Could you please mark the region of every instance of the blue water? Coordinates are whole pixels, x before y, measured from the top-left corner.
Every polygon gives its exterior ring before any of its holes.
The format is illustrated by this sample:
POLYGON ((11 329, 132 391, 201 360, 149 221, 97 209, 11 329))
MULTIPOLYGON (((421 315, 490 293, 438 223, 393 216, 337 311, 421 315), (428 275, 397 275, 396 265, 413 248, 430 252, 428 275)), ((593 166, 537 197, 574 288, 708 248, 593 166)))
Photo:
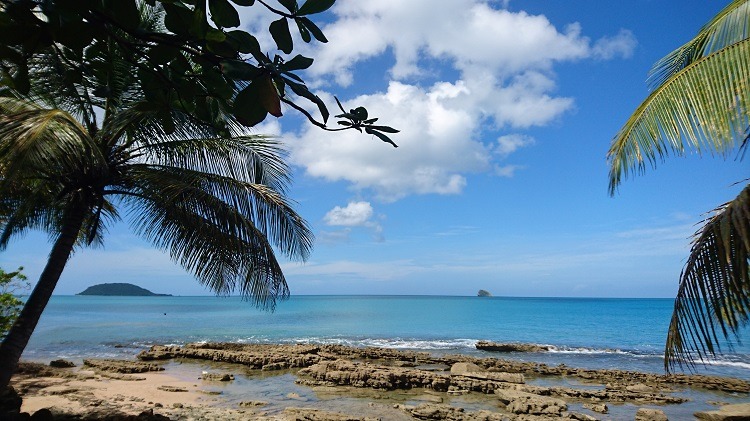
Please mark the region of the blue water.
MULTIPOLYGON (((137 352, 153 344, 180 344, 199 341, 222 341, 256 343, 334 343, 358 346, 379 346, 430 351, 436 353, 461 353, 482 356, 498 355, 475 350, 474 344, 479 340, 532 343, 555 346, 554 352, 526 354, 502 354, 506 358, 590 368, 614 368, 655 372, 663 372, 663 347, 673 302, 669 299, 503 298, 416 296, 296 296, 279 303, 274 313, 263 312, 235 297, 123 297, 53 296, 24 354, 24 358, 43 361, 55 358, 81 359, 87 357, 131 358, 137 352)), ((750 346, 739 345, 714 364, 698 367, 699 372, 750 379, 750 346)))

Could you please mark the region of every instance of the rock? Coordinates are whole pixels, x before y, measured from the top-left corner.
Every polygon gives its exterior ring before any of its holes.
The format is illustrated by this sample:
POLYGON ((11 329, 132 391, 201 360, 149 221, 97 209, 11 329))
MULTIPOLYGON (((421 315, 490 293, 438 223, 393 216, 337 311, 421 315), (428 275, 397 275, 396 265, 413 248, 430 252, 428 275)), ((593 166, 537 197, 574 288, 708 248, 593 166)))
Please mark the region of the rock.
POLYGON ((637 412, 635 417, 635 421, 668 421, 668 419, 663 411, 661 410, 649 408, 640 408, 637 412))
POLYGON ((724 405, 718 410, 702 412, 698 412, 694 414, 696 418, 703 420, 714 421, 738 421, 742 420, 745 421, 750 420, 750 403, 738 404, 724 405))
POLYGON ((268 404, 267 402, 259 401, 243 401, 239 403, 240 408, 241 407, 257 407, 264 406, 268 404))
POLYGON ((546 415, 554 415, 559 416, 567 409, 567 405, 564 400, 534 394, 510 389, 503 390, 499 389, 494 391, 499 399, 506 407, 507 411, 517 414, 546 415))
POLYGON ((583 408, 589 409, 589 410, 603 414, 607 414, 608 412, 608 407, 606 404, 602 403, 583 403, 583 408))
POLYGON ((409 411, 413 417, 425 420, 444 420, 463 419, 462 413, 464 412, 464 408, 457 408, 449 405, 435 404, 420 404, 409 411))
POLYGON ((172 406, 173 408, 178 409, 183 408, 184 406, 184 404, 180 403, 173 403, 172 406))
POLYGON ((66 368, 75 367, 74 363, 70 361, 62 359, 58 359, 56 360, 50 361, 49 365, 52 367, 59 368, 66 368))
POLYGON ((475 346, 477 349, 482 350, 496 352, 542 352, 549 351, 549 347, 547 346, 532 344, 510 343, 498 343, 486 341, 478 341, 475 346))
POLYGON ((569 412, 567 418, 574 420, 581 421, 597 421, 597 418, 594 417, 589 415, 575 412, 569 412))
POLYGON ((55 417, 54 415, 49 408, 44 408, 37 410, 30 418, 30 420, 35 421, 54 421, 55 417))
POLYGON ((200 376, 202 380, 211 381, 222 381, 220 382, 233 381, 235 375, 226 373, 204 373, 200 376))
POLYGON ((470 372, 480 372, 484 370, 477 365, 473 363, 469 362, 459 362, 452 365, 450 371, 452 375, 463 375, 470 372))
POLYGON ((453 376, 457 375, 467 377, 485 380, 490 380, 509 383, 514 383, 521 384, 525 382, 523 374, 518 373, 488 372, 477 365, 469 362, 460 362, 453 364, 450 371, 453 376))
POLYGON ((83 363, 85 366, 92 367, 98 370, 127 374, 148 372, 153 371, 163 371, 164 368, 155 364, 136 361, 105 359, 84 359, 83 363))
POLYGON ((158 386, 157 389, 160 390, 168 392, 185 392, 189 391, 187 389, 182 387, 171 386, 161 385, 163 386, 158 386))
POLYGON ((306 408, 288 408, 283 411, 285 421, 286 420, 295 421, 379 421, 378 419, 365 417, 359 417, 325 411, 321 410, 306 408))

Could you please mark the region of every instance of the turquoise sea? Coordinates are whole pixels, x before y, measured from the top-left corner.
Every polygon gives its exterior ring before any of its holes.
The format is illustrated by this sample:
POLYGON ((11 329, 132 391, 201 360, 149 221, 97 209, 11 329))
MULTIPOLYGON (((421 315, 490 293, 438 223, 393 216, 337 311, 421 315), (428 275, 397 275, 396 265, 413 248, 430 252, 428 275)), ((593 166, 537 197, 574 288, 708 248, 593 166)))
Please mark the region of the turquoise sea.
MULTIPOLYGON (((42 361, 58 358, 77 360, 88 357, 132 358, 139 351, 153 344, 181 344, 200 341, 221 341, 251 343, 333 343, 357 346, 374 346, 421 350, 437 353, 460 353, 488 356, 492 354, 476 350, 474 344, 479 340, 541 344, 554 346, 553 352, 501 355, 506 358, 590 368, 613 368, 663 373, 663 347, 673 302, 669 299, 514 298, 491 297, 403 296, 295 296, 278 304, 275 312, 264 312, 236 297, 125 297, 53 296, 24 354, 24 359, 42 361)), ((740 344, 710 365, 697 367, 697 372, 750 379, 750 346, 740 344)))

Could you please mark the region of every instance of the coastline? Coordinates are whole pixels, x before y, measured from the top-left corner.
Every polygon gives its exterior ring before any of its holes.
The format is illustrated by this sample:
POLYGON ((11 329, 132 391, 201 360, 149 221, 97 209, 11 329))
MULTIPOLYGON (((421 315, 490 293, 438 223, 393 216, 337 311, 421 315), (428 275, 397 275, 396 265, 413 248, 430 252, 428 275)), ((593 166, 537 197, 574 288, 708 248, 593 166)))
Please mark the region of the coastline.
POLYGON ((749 401, 750 383, 744 380, 701 375, 663 375, 620 370, 595 370, 507 360, 501 357, 476 357, 464 355, 434 355, 426 352, 406 351, 383 348, 361 348, 336 345, 244 345, 233 343, 201 343, 182 346, 155 346, 124 363, 92 359, 75 368, 55 368, 40 364, 25 363, 11 382, 23 399, 22 411, 30 414, 47 407, 60 419, 66 415, 99 420, 113 414, 151 419, 222 419, 297 420, 432 419, 438 420, 511 419, 634 419, 638 412, 664 414, 670 419, 684 419, 698 412, 717 411, 723 406, 749 401))

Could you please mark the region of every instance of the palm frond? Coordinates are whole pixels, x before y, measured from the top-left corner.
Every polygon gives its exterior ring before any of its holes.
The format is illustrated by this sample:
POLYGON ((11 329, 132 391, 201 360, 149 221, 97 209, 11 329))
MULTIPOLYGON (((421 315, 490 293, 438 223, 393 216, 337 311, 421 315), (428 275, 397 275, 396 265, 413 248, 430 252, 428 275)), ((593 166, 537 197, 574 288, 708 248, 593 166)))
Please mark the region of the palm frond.
POLYGON ((659 159, 663 159, 671 153, 682 156, 687 148, 699 152, 725 154, 743 143, 750 120, 750 39, 732 45, 700 59, 673 76, 650 95, 639 107, 614 138, 607 156, 610 165, 609 190, 612 195, 620 183, 631 171, 644 172, 647 162, 653 167, 659 159))
POLYGON ((290 170, 285 162, 286 152, 278 141, 270 137, 261 135, 225 138, 216 138, 170 139, 141 146, 133 144, 132 154, 137 154, 143 160, 161 165, 183 168, 210 174, 220 174, 226 177, 245 182, 264 185, 283 194, 291 181, 290 170))
POLYGON ((750 0, 734 0, 721 11, 699 31, 697 35, 690 41, 655 63, 649 74, 648 83, 652 89, 656 89, 676 74, 700 59, 720 50, 750 37, 750 0))
POLYGON ((196 276, 198 280, 218 294, 227 294, 236 291, 262 308, 273 308, 277 297, 286 298, 288 288, 271 243, 293 257, 306 258, 312 245, 312 234, 304 222, 291 208, 281 195, 262 186, 245 183, 222 176, 169 167, 135 164, 130 169, 130 178, 134 183, 122 200, 130 206, 134 230, 162 249, 168 251, 174 260, 196 276))
POLYGON ((715 210, 716 214, 710 218, 696 235, 689 258, 681 275, 680 284, 669 329, 665 353, 665 366, 668 370, 685 365, 692 366, 694 357, 703 362, 720 352, 720 337, 726 339, 731 347, 731 336, 736 337, 742 327, 747 326, 750 314, 750 183, 734 200, 715 210))

